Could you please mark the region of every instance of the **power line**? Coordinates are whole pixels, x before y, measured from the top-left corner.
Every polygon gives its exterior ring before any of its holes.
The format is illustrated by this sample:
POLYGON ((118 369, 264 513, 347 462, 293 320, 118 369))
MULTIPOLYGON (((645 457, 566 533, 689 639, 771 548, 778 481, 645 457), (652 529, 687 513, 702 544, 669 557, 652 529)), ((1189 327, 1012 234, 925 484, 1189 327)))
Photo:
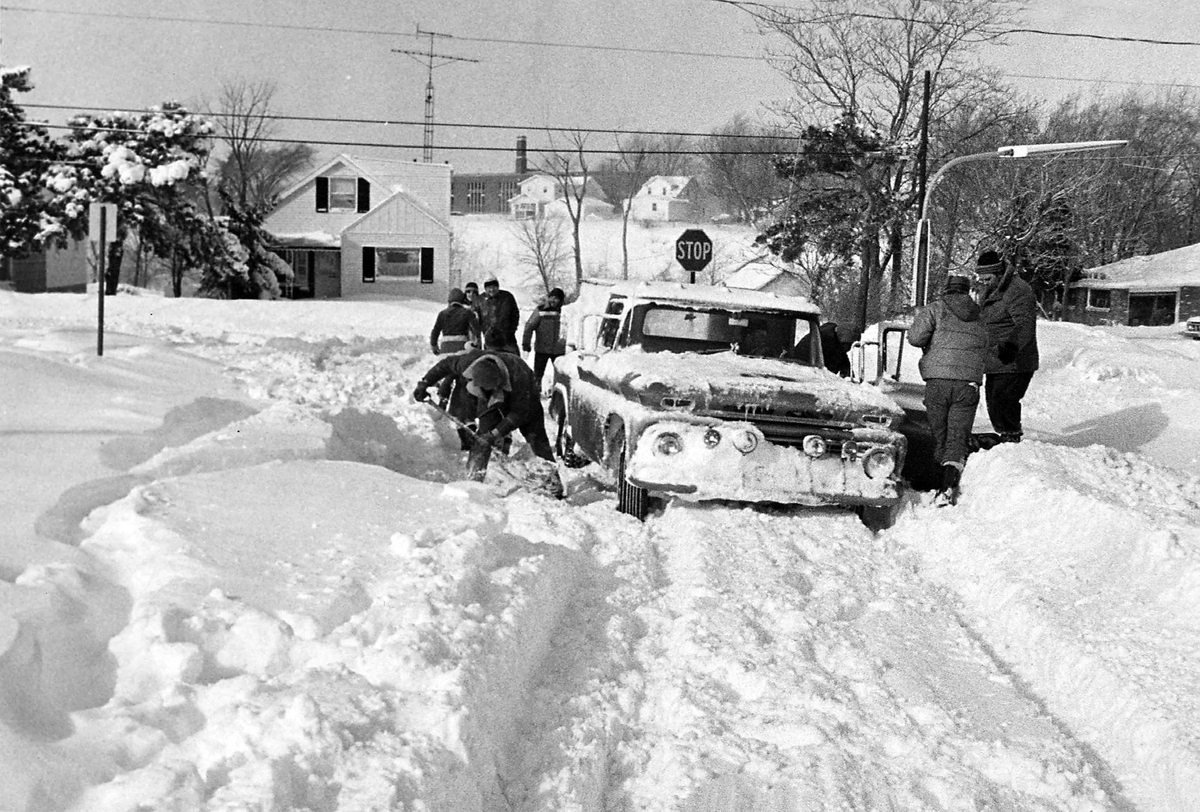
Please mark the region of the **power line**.
MULTIPOLYGON (((44 9, 13 5, 0 5, 0 10, 59 15, 169 22, 240 27, 412 38, 418 35, 408 32, 277 23, 262 23, 245 21, 71 10, 44 9)), ((603 45, 575 42, 558 42, 541 40, 455 35, 457 40, 480 43, 659 55, 761 61, 762 56, 729 53, 603 45)), ((1083 39, 1165 46, 1192 47, 1200 46, 1200 41, 1165 39, 1064 31, 1027 27, 1014 27, 995 31, 995 37, 1022 34, 1039 36, 1083 39)), ((888 22, 927 24, 928 20, 867 12, 848 11, 835 13, 832 17, 869 19, 888 22)), ((715 3, 746 9, 751 6, 796 12, 799 8, 777 4, 747 2, 743 0, 708 0, 715 3)), ((801 20, 797 22, 815 22, 810 20, 801 20)))
MULTIPOLYGON (((1044 163, 1048 164, 1060 162, 1154 160, 1200 158, 1200 151, 1168 154, 1122 154, 1104 155, 1072 154, 1048 155, 1044 163)), ((331 140, 270 138, 255 139, 262 142, 270 143, 414 150, 421 149, 423 145, 331 140)), ((714 155, 795 156, 788 151, 750 150, 666 149, 662 150, 645 150, 646 155, 690 155, 695 156, 714 155)), ((88 126, 83 128, 66 125, 55 125, 24 121, 14 123, 19 126, 35 128, 66 130, 84 129, 119 134, 142 134, 140 130, 127 128, 88 126)), ((512 147, 482 146, 447 146, 441 148, 453 151, 512 152, 512 147)), ((566 150, 572 154, 599 155, 622 154, 619 148, 603 149, 573 148, 566 150)), ((552 147, 528 147, 528 152, 543 153, 555 153, 563 151, 552 147)), ((861 157, 863 153, 851 152, 821 152, 823 156, 843 155, 850 157, 861 157)), ((995 166, 1014 166, 1014 160, 997 159, 995 166)), ((1023 166, 1036 165, 1030 161, 1023 160, 1015 162, 1023 166)))

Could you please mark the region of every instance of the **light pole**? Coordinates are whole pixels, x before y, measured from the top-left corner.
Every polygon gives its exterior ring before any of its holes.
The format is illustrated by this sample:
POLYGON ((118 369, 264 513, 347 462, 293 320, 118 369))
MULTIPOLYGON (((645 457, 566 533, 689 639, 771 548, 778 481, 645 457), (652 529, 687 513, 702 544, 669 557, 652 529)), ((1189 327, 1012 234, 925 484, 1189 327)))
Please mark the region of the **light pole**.
POLYGON ((920 307, 925 305, 928 297, 929 239, 929 225, 928 216, 930 200, 935 189, 947 171, 959 165, 969 162, 987 160, 1024 158, 1040 155, 1057 154, 1113 148, 1126 145, 1128 140, 1094 141, 1002 146, 991 152, 978 153, 955 157, 940 167, 929 181, 921 204, 914 256, 914 305, 920 307))

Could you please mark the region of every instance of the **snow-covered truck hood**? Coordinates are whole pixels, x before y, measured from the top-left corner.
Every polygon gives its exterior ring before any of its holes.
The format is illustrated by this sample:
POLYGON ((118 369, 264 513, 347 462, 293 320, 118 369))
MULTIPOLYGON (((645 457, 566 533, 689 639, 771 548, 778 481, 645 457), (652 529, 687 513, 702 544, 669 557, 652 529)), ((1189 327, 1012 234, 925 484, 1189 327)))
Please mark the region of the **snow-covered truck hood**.
POLYGON ((903 418, 903 410, 873 386, 853 383, 823 369, 768 359, 739 356, 730 352, 706 355, 687 353, 645 353, 632 349, 579 360, 580 378, 594 377, 598 383, 652 408, 671 408, 662 399, 693 400, 692 412, 740 412, 842 423, 851 426, 862 425, 862 416, 873 415, 877 426, 885 416, 893 426, 903 418))

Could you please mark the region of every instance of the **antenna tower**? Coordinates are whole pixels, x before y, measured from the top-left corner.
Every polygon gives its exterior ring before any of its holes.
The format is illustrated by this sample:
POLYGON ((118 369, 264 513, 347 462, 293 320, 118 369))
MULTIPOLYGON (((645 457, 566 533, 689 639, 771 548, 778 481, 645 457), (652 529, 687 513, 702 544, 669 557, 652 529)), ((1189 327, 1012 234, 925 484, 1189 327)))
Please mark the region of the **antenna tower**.
POLYGON ((423 30, 417 24, 417 36, 429 36, 429 51, 418 51, 398 49, 391 49, 396 53, 404 54, 426 64, 428 69, 428 77, 425 93, 425 109, 424 128, 423 161, 430 164, 433 160, 434 102, 433 68, 454 62, 463 62, 478 63, 479 60, 434 53, 434 38, 451 39, 453 35, 423 30), (435 64, 435 59, 442 60, 435 64))

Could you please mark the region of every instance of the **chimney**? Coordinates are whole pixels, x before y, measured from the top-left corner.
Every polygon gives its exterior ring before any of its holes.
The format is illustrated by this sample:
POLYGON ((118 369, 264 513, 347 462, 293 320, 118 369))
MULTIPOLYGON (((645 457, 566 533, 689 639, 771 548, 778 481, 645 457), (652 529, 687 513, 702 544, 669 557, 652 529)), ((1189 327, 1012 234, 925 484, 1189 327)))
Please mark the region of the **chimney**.
POLYGON ((518 136, 516 142, 516 148, 515 171, 517 175, 524 175, 528 173, 527 154, 527 142, 525 136, 518 136))

